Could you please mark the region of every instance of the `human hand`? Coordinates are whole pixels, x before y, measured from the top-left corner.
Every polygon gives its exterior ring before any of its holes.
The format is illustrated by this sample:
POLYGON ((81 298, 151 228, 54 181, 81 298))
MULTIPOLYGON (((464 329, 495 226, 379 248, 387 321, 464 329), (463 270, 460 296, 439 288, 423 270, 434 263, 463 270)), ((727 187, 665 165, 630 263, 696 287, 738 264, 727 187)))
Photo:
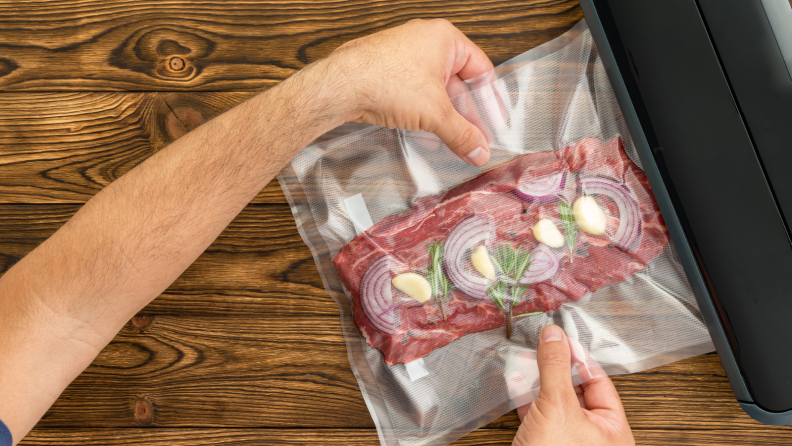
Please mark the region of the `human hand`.
POLYGON ((540 390, 537 398, 531 403, 518 409, 518 415, 522 421, 512 446, 571 446, 590 445, 617 446, 636 445, 621 402, 611 379, 598 367, 584 367, 584 373, 589 373, 588 380, 579 386, 573 386, 571 375, 572 356, 570 350, 569 339, 561 328, 555 325, 549 325, 542 331, 537 352, 537 360, 540 377, 540 390))
POLYGON ((390 128, 397 128, 415 131, 421 130, 434 133, 458 156, 473 165, 482 166, 488 162, 490 155, 488 143, 481 130, 461 116, 452 106, 445 88, 449 85, 472 78, 493 69, 493 65, 483 51, 446 20, 414 20, 402 25, 346 43, 333 52, 325 61, 343 82, 341 87, 349 101, 344 112, 346 121, 364 122, 390 128))

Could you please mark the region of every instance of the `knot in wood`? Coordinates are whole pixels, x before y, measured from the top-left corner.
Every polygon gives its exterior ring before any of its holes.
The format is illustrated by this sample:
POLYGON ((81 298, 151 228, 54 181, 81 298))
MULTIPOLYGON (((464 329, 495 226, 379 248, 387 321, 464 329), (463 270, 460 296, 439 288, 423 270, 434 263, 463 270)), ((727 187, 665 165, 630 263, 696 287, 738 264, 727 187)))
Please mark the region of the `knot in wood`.
POLYGON ((138 314, 133 317, 131 321, 133 326, 140 331, 144 331, 150 327, 154 320, 155 316, 146 315, 142 315, 138 314))
POLYGON ((174 141, 193 129, 202 124, 205 120, 202 114, 198 111, 190 107, 189 104, 173 106, 165 102, 167 114, 165 116, 164 123, 165 133, 169 136, 171 141, 174 141))
POLYGON ((18 64, 12 60, 5 58, 0 57, 0 78, 7 75, 19 68, 18 64))
POLYGON ((185 61, 180 57, 177 56, 170 58, 169 65, 172 71, 180 71, 184 69, 186 64, 185 65, 185 61))
POLYGON ((140 425, 151 425, 154 419, 154 405, 148 397, 141 395, 134 396, 133 405, 133 414, 135 422, 140 425))

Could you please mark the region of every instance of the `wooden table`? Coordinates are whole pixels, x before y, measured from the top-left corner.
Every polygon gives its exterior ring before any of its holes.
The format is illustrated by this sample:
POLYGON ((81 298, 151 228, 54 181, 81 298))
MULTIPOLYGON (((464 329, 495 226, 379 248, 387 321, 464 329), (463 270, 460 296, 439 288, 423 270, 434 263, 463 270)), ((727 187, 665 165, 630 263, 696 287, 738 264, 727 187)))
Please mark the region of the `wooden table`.
MULTIPOLYGON (((102 0, 36 1, 0 0, 0 261, 3 272, 48 237, 100 189, 189 130, 327 54, 341 43, 419 17, 448 17, 497 63, 562 34, 583 16, 576 1, 547 0, 367 1, 271 1, 102 0)), ((68 388, 24 441, 25 445, 189 445, 286 444, 375 445, 378 438, 348 363, 335 303, 326 295, 310 253, 300 238, 280 187, 271 182, 197 261, 170 288, 134 318, 68 388)), ((744 415, 735 401, 716 354, 709 354, 615 380, 639 444, 791 444, 789 429, 763 426, 744 415)), ((462 438, 457 444, 510 444, 519 421, 513 412, 462 438)))

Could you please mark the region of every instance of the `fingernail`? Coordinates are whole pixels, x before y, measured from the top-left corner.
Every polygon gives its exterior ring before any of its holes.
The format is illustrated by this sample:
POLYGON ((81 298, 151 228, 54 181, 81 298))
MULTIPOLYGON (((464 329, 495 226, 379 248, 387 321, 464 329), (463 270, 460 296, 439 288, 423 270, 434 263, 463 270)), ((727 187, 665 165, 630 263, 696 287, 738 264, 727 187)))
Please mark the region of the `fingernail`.
POLYGON ((467 162, 473 165, 478 167, 482 166, 488 162, 489 156, 485 149, 483 147, 479 146, 468 154, 465 158, 467 162))
POLYGON ((543 329, 542 334, 542 342, 548 342, 559 341, 563 339, 563 330, 559 326, 555 325, 549 325, 543 329))

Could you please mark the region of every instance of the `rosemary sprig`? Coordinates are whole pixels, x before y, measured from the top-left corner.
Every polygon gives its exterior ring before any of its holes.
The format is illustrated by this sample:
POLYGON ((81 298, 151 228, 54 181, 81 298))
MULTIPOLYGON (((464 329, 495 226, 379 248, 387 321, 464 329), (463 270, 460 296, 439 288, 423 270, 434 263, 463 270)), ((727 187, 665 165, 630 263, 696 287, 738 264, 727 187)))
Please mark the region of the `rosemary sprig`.
POLYGON ((532 315, 543 314, 543 312, 541 311, 536 311, 538 312, 533 312, 523 313, 515 315, 512 316, 513 319, 521 317, 532 316, 532 315))
POLYGON ((529 286, 518 285, 520 279, 530 266, 530 252, 523 252, 521 247, 514 247, 510 245, 502 245, 495 248, 495 252, 491 259, 499 271, 498 277, 488 289, 488 296, 500 309, 506 313, 507 329, 507 338, 510 338, 511 333, 512 309, 517 302, 522 299, 529 286))
POLYGON ((566 241, 570 251, 570 264, 573 260, 575 243, 576 245, 577 231, 576 224, 572 208, 566 201, 560 201, 558 205, 559 207, 559 214, 565 234, 566 241))
POLYGON ((497 283, 504 282, 510 285, 516 284, 517 282, 527 270, 530 265, 530 252, 523 252, 521 247, 514 247, 510 245, 501 245, 496 248, 495 255, 491 257, 501 274, 500 274, 497 283))
POLYGON ((445 297, 449 294, 451 283, 444 273, 442 265, 443 247, 441 243, 435 241, 430 245, 428 242, 426 245, 429 252, 429 264, 427 268, 427 279, 430 284, 432 290, 432 294, 438 302, 440 306, 444 320, 448 320, 447 319, 444 303, 445 297))
POLYGON ((507 310, 505 304, 507 294, 508 290, 507 291, 508 286, 503 282, 497 281, 492 284, 488 290, 488 294, 490 298, 502 311, 506 312, 507 310))

